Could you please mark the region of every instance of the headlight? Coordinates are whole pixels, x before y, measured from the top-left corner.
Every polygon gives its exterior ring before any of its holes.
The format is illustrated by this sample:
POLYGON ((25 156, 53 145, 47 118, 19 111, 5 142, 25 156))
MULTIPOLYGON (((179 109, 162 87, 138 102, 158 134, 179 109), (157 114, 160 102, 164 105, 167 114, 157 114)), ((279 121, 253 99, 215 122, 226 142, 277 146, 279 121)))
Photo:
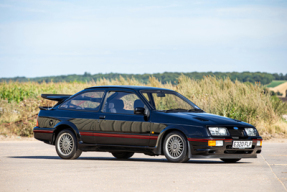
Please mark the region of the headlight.
POLYGON ((257 130, 254 128, 245 128, 245 131, 248 136, 257 136, 257 130))
POLYGON ((222 127, 210 127, 208 128, 212 136, 228 136, 229 134, 229 133, 226 128, 222 127))

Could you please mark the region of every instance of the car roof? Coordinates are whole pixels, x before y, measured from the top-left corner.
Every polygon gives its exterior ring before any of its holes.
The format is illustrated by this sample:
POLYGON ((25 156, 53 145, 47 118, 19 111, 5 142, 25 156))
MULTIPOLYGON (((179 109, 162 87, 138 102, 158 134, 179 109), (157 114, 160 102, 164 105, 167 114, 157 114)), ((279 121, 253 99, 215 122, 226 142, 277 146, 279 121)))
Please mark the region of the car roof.
POLYGON ((87 89, 105 88, 122 88, 137 90, 160 90, 173 91, 173 90, 162 88, 155 87, 143 86, 138 86, 122 85, 108 85, 106 86, 97 86, 86 88, 87 89))

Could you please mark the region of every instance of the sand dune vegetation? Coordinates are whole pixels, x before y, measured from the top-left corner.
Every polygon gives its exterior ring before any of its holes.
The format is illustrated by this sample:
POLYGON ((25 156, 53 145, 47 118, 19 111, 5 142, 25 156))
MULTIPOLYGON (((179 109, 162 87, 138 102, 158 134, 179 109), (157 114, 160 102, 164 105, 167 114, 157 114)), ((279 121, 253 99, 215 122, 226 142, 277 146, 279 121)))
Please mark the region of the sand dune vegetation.
POLYGON ((32 130, 36 123, 36 118, 39 111, 39 106, 53 106, 55 102, 42 99, 40 95, 44 93, 54 93, 73 94, 87 87, 105 85, 137 85, 159 87, 175 90, 185 96, 207 112, 224 116, 248 122, 256 126, 262 136, 266 139, 276 136, 283 137, 287 137, 287 121, 281 117, 287 113, 287 103, 283 103, 280 99, 266 92, 261 84, 257 83, 253 84, 249 83, 244 83, 237 81, 233 82, 229 78, 223 79, 219 79, 215 77, 205 77, 200 80, 194 80, 187 77, 182 74, 178 79, 177 84, 166 83, 164 84, 154 77, 150 77, 148 83, 144 84, 133 78, 126 79, 122 77, 113 80, 101 79, 97 81, 82 83, 83 82, 61 83, 42 83, 30 82, 20 83, 18 82, 0 83, 0 134, 5 136, 14 135, 31 137, 33 134, 32 130))

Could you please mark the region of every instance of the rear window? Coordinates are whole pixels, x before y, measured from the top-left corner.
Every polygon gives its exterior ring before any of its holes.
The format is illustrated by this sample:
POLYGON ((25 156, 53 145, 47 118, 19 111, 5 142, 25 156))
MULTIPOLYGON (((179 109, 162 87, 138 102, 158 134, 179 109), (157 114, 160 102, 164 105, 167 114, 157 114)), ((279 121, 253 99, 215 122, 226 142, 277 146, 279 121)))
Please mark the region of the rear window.
POLYGON ((93 91, 89 92, 86 92, 78 95, 72 99, 66 102, 60 106, 61 109, 65 109, 82 110, 89 110, 98 111, 103 98, 105 92, 103 91, 93 91))

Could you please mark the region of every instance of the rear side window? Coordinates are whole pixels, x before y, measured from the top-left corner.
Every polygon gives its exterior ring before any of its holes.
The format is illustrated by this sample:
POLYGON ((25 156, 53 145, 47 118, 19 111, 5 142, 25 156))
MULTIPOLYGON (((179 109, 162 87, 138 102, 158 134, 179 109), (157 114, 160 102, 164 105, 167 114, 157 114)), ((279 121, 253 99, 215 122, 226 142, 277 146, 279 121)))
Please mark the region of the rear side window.
POLYGON ((104 95, 104 91, 90 91, 92 92, 87 92, 80 94, 77 96, 61 105, 60 109, 66 109, 83 110, 89 110, 98 111, 102 100, 104 95))

